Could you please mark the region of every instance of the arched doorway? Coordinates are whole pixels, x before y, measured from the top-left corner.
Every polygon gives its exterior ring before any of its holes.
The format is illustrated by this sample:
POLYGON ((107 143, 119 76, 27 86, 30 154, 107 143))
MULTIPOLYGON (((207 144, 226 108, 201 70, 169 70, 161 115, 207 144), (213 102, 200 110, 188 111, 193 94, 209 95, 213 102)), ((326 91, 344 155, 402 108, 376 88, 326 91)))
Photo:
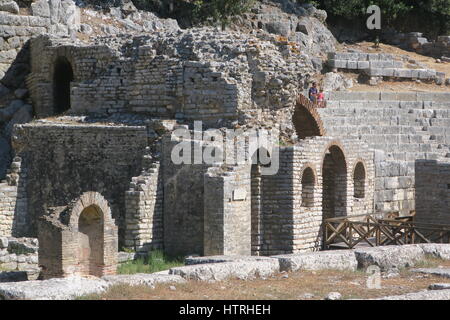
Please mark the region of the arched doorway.
POLYGON ((71 105, 70 94, 70 87, 71 83, 74 79, 73 70, 71 65, 69 61, 64 57, 57 57, 54 67, 53 82, 53 88, 54 110, 55 114, 60 114, 70 109, 71 105))
POLYGON ((251 174, 251 255, 263 255, 265 250, 263 240, 264 240, 263 219, 263 205, 264 183, 264 176, 261 171, 265 167, 270 167, 271 163, 270 162, 271 156, 267 149, 261 147, 257 150, 255 152, 252 157, 251 174))
POLYGON ((323 219, 346 216, 347 212, 347 169, 345 155, 340 147, 333 145, 326 152, 323 161, 322 174, 323 178, 322 187, 323 185, 322 200, 323 219))
POLYGON ((101 209, 94 205, 91 205, 83 210, 80 215, 78 223, 79 239, 79 253, 78 260, 81 273, 87 275, 101 276, 104 263, 104 246, 103 217, 101 209))

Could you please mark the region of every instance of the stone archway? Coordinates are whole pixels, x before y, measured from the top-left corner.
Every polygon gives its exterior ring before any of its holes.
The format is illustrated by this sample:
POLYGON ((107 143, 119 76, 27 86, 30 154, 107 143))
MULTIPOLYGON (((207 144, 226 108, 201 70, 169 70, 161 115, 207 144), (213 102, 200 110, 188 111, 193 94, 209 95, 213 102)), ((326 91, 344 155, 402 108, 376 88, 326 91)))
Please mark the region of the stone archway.
POLYGON ((304 139, 308 137, 321 136, 325 136, 325 131, 323 127, 323 123, 312 102, 302 95, 300 95, 297 101, 293 115, 292 119, 297 135, 299 139, 304 139))
POLYGON ((54 66, 53 77, 53 108, 55 114, 60 114, 70 109, 71 105, 71 96, 70 98, 71 83, 74 79, 74 75, 72 66, 70 62, 65 57, 61 56, 56 59, 54 66))
POLYGON ((342 148, 336 145, 331 145, 326 151, 323 159, 322 174, 322 184, 323 188, 322 195, 322 205, 323 219, 345 216, 347 215, 347 166, 344 152, 343 152, 342 148))
POLYGON ((104 215, 100 208, 94 205, 91 205, 83 210, 79 217, 78 228, 78 261, 80 265, 80 271, 82 274, 86 274, 98 276, 102 276, 101 268, 103 264, 104 239, 103 228, 103 217, 104 215))
POLYGON ((118 246, 118 238, 117 227, 111 215, 111 211, 107 201, 99 192, 85 192, 81 196, 64 207, 54 207, 48 209, 48 214, 41 221, 38 229, 39 247, 39 264, 42 268, 42 275, 43 279, 76 275, 83 276, 93 275, 98 277, 116 273, 118 246))

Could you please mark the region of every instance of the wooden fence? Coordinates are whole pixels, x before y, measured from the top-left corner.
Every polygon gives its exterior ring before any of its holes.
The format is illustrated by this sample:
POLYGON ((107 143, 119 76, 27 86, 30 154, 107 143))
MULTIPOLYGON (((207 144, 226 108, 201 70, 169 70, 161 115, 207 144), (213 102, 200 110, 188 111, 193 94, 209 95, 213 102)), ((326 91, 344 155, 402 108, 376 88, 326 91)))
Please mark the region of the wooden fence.
POLYGON ((377 218, 371 215, 361 215, 357 216, 332 218, 324 221, 323 245, 325 250, 335 247, 340 247, 353 248, 359 244, 365 244, 370 246, 397 245, 423 243, 450 243, 450 225, 419 223, 413 222, 413 216, 409 216, 390 219, 377 218))

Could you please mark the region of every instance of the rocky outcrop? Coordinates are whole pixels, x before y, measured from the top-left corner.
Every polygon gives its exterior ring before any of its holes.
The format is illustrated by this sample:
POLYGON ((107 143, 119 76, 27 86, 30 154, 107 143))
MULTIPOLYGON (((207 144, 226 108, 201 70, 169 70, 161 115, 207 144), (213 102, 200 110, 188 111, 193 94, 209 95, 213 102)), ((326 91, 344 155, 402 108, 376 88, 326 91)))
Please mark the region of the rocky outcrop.
POLYGON ((255 31, 278 35, 298 44, 302 53, 311 57, 320 56, 324 53, 335 50, 336 40, 332 34, 327 28, 324 23, 327 17, 326 11, 316 9, 312 4, 299 4, 288 1, 279 1, 279 3, 268 1, 257 2, 257 3, 251 11, 236 19, 236 22, 231 27, 237 30, 244 28, 247 32, 255 31))

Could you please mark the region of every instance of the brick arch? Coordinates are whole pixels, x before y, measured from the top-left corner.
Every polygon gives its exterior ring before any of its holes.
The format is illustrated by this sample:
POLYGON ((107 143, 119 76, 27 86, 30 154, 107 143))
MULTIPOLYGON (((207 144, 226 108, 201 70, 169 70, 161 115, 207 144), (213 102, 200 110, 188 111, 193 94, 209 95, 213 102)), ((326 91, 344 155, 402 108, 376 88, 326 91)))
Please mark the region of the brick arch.
POLYGON ((299 94, 296 104, 293 116, 293 122, 297 135, 299 139, 304 139, 308 137, 321 136, 325 136, 325 130, 321 119, 316 109, 315 105, 304 96, 299 94))
POLYGON ((101 216, 103 223, 112 223, 113 221, 111 214, 111 210, 109 206, 107 201, 99 192, 84 192, 71 206, 71 210, 69 212, 69 226, 73 228, 74 230, 78 230, 78 225, 80 217, 84 210, 90 207, 94 207, 101 216))

